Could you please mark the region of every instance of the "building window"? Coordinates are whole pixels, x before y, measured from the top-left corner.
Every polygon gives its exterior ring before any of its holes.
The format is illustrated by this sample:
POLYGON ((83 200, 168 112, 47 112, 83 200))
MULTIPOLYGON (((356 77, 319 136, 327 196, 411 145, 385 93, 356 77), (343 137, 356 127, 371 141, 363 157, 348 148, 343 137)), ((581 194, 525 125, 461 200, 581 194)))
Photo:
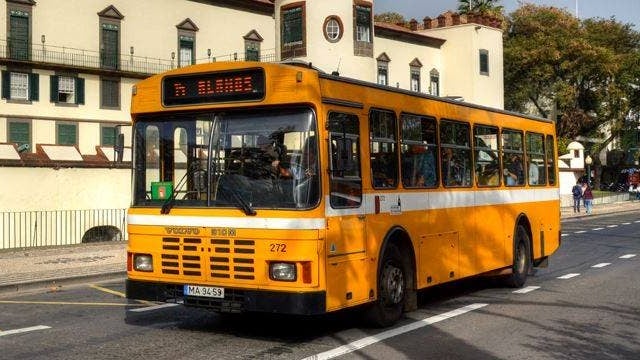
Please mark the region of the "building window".
POLYGON ((435 96, 439 96, 439 73, 436 69, 432 69, 430 72, 430 81, 429 92, 430 94, 435 96))
POLYGON ((384 52, 376 58, 377 62, 377 83, 381 85, 389 85, 389 65, 390 59, 388 55, 384 52))
POLYGON ((101 80, 100 92, 101 104, 101 108, 116 109, 120 109, 120 79, 116 78, 107 78, 103 77, 101 80))
POLYGON ((422 63, 416 58, 409 64, 410 68, 410 90, 417 92, 421 92, 421 73, 422 63))
POLYGON ((333 43, 337 42, 341 39, 343 32, 343 25, 339 17, 333 15, 326 18, 323 27, 325 37, 328 41, 333 43))
POLYGON ((25 145, 29 145, 30 143, 31 134, 30 123, 23 121, 8 121, 8 128, 7 133, 9 143, 14 143, 18 146, 25 145))
POLYGON ((187 36, 179 36, 179 53, 178 66, 182 67, 190 65, 195 64, 194 59, 194 38, 187 36))
POLYGON ((101 126, 101 146, 114 146, 116 143, 116 134, 117 134, 115 126, 101 126))
POLYGON ((58 123, 56 127, 57 133, 57 137, 56 135, 57 140, 56 144, 61 145, 77 145, 77 125, 75 124, 62 123, 58 123))
POLYGON ((39 96, 39 76, 35 73, 31 73, 8 71, 2 71, 2 97, 8 100, 29 101, 37 101, 39 96))
POLYGON ((420 92, 420 68, 414 68, 412 67, 410 71, 411 83, 411 90, 416 92, 420 92))
POLYGON ((488 50, 481 49, 479 52, 479 60, 480 74, 483 75, 489 75, 489 55, 488 50))
POLYGON ((178 67, 182 67, 192 65, 196 63, 195 45, 196 39, 196 33, 199 29, 191 19, 187 18, 177 25, 176 24, 178 39, 178 67))
POLYGON ((99 15, 100 36, 100 67, 106 69, 115 70, 119 69, 120 39, 120 28, 121 22, 124 17, 112 4, 97 14, 99 15))
POLYGON ((306 56, 306 43, 305 39, 306 35, 305 18, 305 3, 294 3, 281 8, 281 58, 283 59, 306 56))
POLYGON ((373 47, 372 42, 373 37, 372 34, 372 12, 370 3, 363 3, 361 4, 356 4, 354 7, 354 55, 359 56, 372 56, 373 47))
POLYGON ((260 61, 261 59, 260 49, 263 39, 256 30, 252 30, 244 36, 245 46, 245 60, 250 61, 260 61))
POLYGON ((55 103, 68 104, 84 104, 84 79, 72 76, 52 75, 50 78, 50 101, 55 103))
POLYGON ((10 8, 8 12, 9 17, 7 42, 9 58, 19 60, 30 60, 30 20, 31 6, 20 6, 16 4, 17 8, 10 8))

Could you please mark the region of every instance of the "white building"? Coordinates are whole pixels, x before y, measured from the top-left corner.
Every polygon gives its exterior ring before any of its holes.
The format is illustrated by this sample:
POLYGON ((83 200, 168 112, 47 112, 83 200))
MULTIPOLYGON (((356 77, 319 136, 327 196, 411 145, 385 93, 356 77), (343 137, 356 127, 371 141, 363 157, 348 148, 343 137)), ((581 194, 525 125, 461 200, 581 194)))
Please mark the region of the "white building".
POLYGON ((345 76, 498 108, 503 108, 502 32, 498 25, 485 18, 471 19, 449 12, 434 19, 425 18, 422 23, 412 20, 408 27, 373 22, 374 0, 85 0, 81 1, 37 0, 4 0, 5 9, 0 14, 0 61, 2 96, 0 100, 0 179, 11 188, 0 193, 0 248, 16 246, 3 244, 12 225, 6 225, 15 212, 76 210, 123 209, 128 206, 130 195, 130 95, 132 86, 140 79, 176 67, 202 62, 248 60, 273 61, 296 59, 310 62, 317 68, 345 76), (125 147, 119 163, 113 148, 120 133, 124 135, 125 147))

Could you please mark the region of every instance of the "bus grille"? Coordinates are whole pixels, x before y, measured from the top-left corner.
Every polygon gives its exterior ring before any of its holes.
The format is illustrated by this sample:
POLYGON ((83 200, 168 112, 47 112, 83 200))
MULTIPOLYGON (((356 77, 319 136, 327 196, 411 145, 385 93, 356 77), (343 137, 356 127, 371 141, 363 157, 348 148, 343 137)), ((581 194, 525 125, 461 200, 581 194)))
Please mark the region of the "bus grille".
POLYGON ((205 271, 213 279, 255 280, 255 275, 255 244, 255 240, 227 239, 210 239, 208 245, 204 239, 195 238, 162 237, 161 270, 163 274, 201 277, 205 271))
POLYGON ((162 247, 163 251, 161 256, 162 264, 162 273, 170 275, 201 276, 201 258, 199 250, 202 240, 198 238, 183 238, 183 239, 172 237, 164 237, 162 240, 162 247))
POLYGON ((209 257, 210 263, 210 276, 215 279, 223 279, 250 280, 255 279, 254 270, 255 241, 251 240, 239 240, 217 239, 211 239, 211 245, 213 245, 213 256, 209 257))

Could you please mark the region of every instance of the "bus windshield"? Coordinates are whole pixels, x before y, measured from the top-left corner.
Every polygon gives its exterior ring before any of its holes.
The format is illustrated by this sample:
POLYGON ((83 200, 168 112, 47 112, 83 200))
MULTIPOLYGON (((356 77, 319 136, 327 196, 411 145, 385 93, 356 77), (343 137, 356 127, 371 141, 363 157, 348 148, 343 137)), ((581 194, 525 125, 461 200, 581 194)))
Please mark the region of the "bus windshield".
POLYGON ((303 209, 315 206, 319 200, 318 143, 316 139, 316 123, 314 114, 309 108, 286 109, 280 109, 226 112, 200 112, 143 116, 137 119, 134 128, 134 171, 133 206, 162 206, 162 213, 168 213, 172 208, 187 207, 234 207, 242 209, 247 215, 255 215, 255 209, 303 209))

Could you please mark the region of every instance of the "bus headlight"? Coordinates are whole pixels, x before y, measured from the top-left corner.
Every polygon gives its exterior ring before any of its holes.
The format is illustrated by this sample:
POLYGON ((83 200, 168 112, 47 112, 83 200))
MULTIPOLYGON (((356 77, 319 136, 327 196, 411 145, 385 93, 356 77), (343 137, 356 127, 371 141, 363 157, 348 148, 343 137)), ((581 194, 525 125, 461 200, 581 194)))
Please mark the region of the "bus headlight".
POLYGON ((153 271, 153 267, 152 256, 148 254, 135 254, 133 257, 133 266, 134 270, 138 271, 151 272, 153 271))
POLYGON ((297 276, 296 271, 296 264, 294 263, 274 262, 269 264, 270 276, 271 280, 284 281, 296 281, 297 276))

